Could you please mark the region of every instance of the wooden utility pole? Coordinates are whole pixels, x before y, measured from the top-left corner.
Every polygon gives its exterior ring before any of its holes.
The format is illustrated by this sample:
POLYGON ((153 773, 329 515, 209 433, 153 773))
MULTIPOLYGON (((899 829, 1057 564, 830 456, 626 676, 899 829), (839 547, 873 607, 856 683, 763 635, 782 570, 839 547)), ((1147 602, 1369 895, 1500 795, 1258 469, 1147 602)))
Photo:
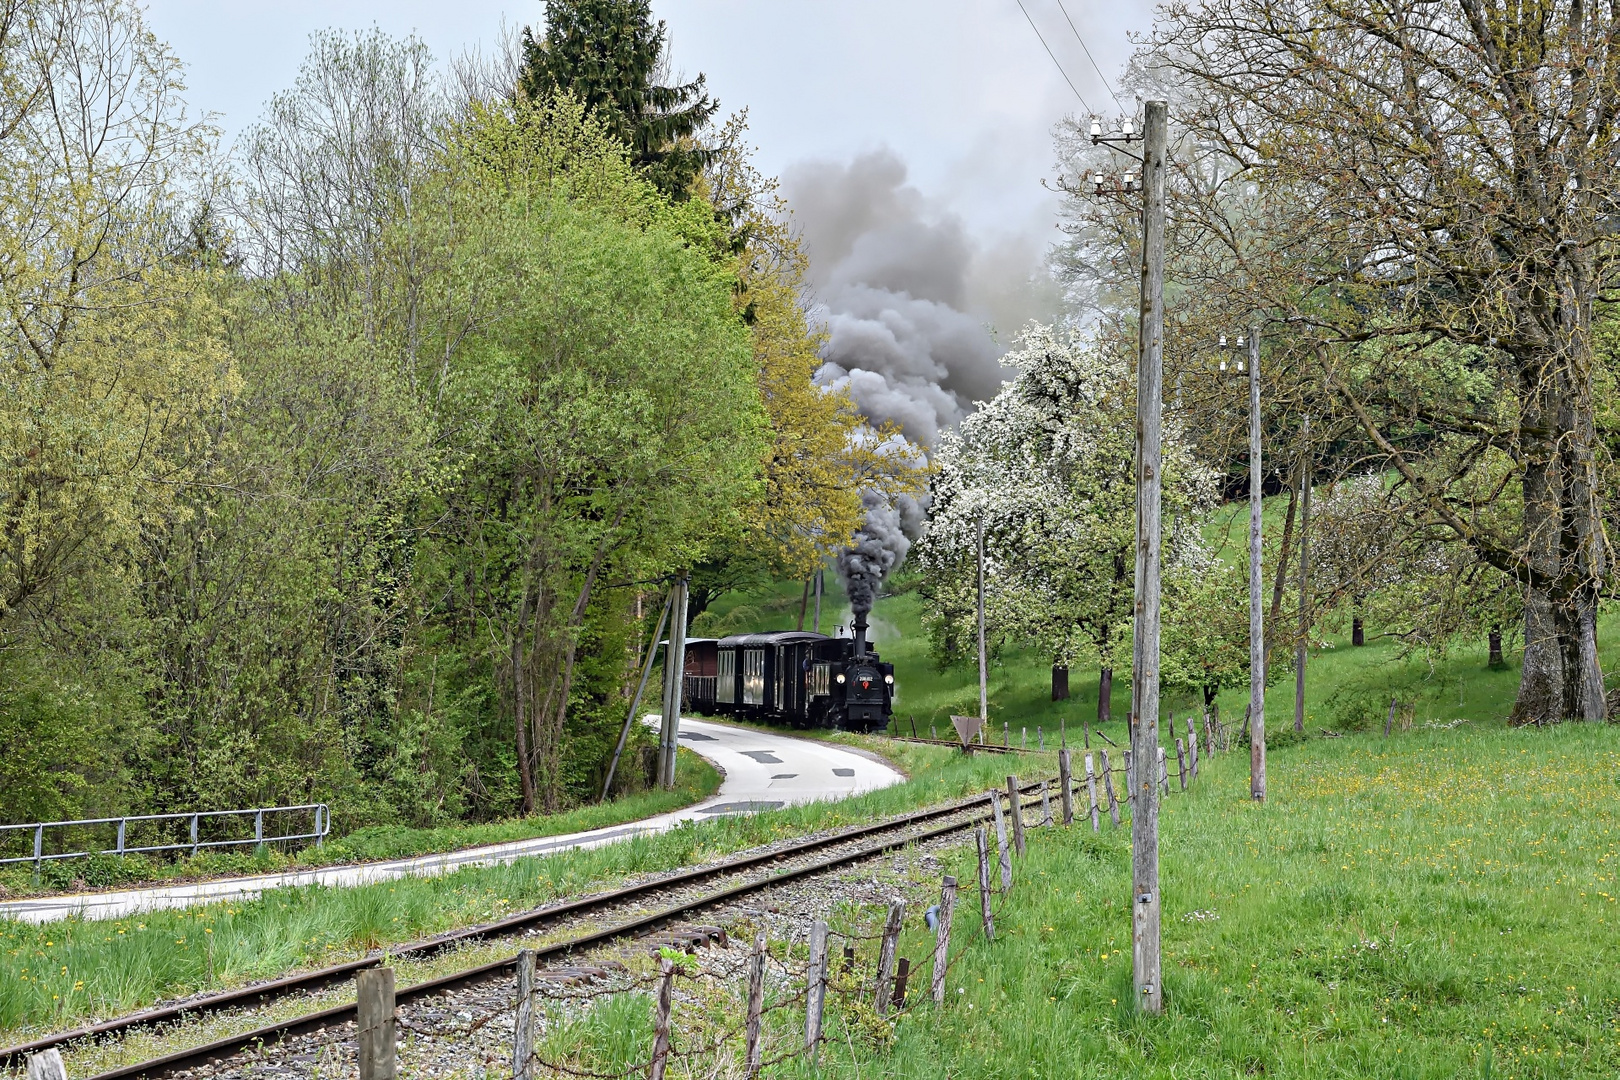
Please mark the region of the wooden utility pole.
POLYGON ((1165 253, 1167 102, 1150 100, 1146 104, 1142 146, 1143 242, 1142 248, 1137 402, 1136 475, 1137 505, 1131 732, 1132 759, 1137 763, 1132 811, 1133 945, 1135 990, 1142 1009, 1155 1014, 1162 1011, 1158 821, 1159 795, 1154 766, 1159 745, 1159 720, 1162 364, 1163 356, 1163 281, 1165 253))
POLYGON ((815 575, 815 601, 813 631, 818 634, 821 616, 822 600, 824 589, 824 568, 818 568, 815 575))
POLYGON ((660 741, 659 784, 666 789, 674 788, 679 730, 680 713, 683 691, 685 639, 689 578, 683 574, 674 585, 672 617, 666 655, 664 707, 660 741))
MULTIPOLYGON (((985 620, 984 524, 982 511, 977 522, 977 638, 979 677, 980 721, 987 723, 987 666, 985 620)), ((981 723, 981 734, 985 728, 981 723)))
POLYGON ((1260 347, 1259 328, 1257 324, 1251 328, 1249 343, 1249 402, 1250 408, 1249 441, 1250 462, 1249 489, 1250 516, 1249 529, 1250 655, 1250 702, 1249 713, 1251 752, 1251 799, 1264 802, 1266 790, 1265 733, 1264 720, 1265 698, 1265 654, 1262 567, 1262 464, 1260 402, 1260 347))
POLYGON ((602 789, 601 802, 608 799, 620 760, 642 699, 656 654, 656 645, 662 633, 672 606, 674 597, 673 590, 666 597, 657 625, 646 653, 643 670, 620 735, 602 789))
POLYGON ((1296 678, 1294 720, 1294 730, 1302 734, 1304 726, 1304 701, 1309 627, 1310 623, 1308 605, 1308 576, 1309 554, 1308 543, 1312 487, 1311 478, 1311 461, 1309 445, 1310 417, 1305 416, 1302 428, 1304 443, 1301 452, 1301 513, 1298 578, 1299 582, 1298 640, 1296 644, 1296 678))

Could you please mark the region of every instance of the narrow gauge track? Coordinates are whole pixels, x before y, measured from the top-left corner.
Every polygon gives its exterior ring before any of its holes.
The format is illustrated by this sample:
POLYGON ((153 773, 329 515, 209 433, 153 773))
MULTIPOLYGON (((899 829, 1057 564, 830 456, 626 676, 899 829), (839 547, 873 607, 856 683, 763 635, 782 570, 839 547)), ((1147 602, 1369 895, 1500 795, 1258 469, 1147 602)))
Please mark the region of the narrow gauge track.
MULTIPOLYGON (((985 742, 967 744, 967 753, 986 751, 1000 754, 1035 753, 1039 751, 1023 747, 1013 747, 985 742)), ((898 735, 883 735, 890 740, 946 747, 954 749, 962 749, 964 745, 960 741, 945 739, 936 739, 898 735)))
MULTIPOLYGON (((419 959, 466 943, 517 935, 562 918, 581 915, 666 891, 868 838, 875 841, 798 866, 716 889, 603 929, 591 930, 533 950, 542 965, 579 950, 656 931, 704 908, 890 852, 908 845, 967 829, 988 819, 988 811, 972 812, 984 799, 977 796, 777 848, 679 872, 645 883, 529 911, 501 920, 387 950, 390 959, 419 959), (964 818, 914 831, 912 826, 967 813, 964 818)), ((55 1034, 32 1042, 0 1050, 0 1069, 21 1069, 29 1055, 82 1040, 96 1040, 197 1015, 258 1006, 293 995, 321 990, 383 963, 380 954, 240 989, 218 993, 55 1034)), ((280 1021, 165 1056, 103 1072, 91 1080, 122 1080, 162 1076, 228 1058, 246 1049, 355 1020, 357 1005, 350 1003, 280 1021)), ((515 970, 515 955, 397 989, 396 1002, 401 1004, 495 978, 515 970)), ((1026 795, 1039 789, 1040 780, 1021 787, 1026 795)), ((1023 799, 1025 808, 1039 803, 1023 799)))

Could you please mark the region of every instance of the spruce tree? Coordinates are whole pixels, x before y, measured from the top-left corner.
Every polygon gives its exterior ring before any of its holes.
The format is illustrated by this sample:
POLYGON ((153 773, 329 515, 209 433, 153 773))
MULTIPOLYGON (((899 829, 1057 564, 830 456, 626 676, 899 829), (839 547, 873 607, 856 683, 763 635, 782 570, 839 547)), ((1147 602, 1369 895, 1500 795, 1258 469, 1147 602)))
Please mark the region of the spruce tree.
POLYGON ((662 191, 677 199, 684 198, 709 155, 692 138, 711 119, 719 104, 706 94, 704 75, 682 85, 664 86, 656 82, 667 42, 666 24, 652 19, 650 0, 546 0, 546 29, 538 40, 531 29, 524 29, 520 91, 531 97, 567 90, 631 148, 635 162, 662 191))

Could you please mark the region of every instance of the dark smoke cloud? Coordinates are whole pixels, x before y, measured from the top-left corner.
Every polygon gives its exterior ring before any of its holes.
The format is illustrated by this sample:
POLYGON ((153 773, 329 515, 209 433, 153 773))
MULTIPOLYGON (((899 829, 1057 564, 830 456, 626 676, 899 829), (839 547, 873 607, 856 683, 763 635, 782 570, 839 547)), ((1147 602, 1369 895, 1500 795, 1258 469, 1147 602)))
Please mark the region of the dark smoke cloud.
MULTIPOLYGON (((959 218, 938 208, 907 182, 905 164, 888 149, 859 156, 848 163, 812 162, 790 169, 783 185, 805 243, 818 303, 814 315, 829 331, 817 382, 844 387, 874 427, 893 420, 910 440, 932 447, 942 431, 955 426, 978 402, 992 399, 1006 377, 993 325, 1010 337, 1027 319, 1049 317, 1055 310, 1057 292, 1042 269, 1041 242, 1031 237, 1003 237, 986 246, 974 241, 959 218)), ((925 524, 925 506, 906 496, 893 504, 875 491, 862 492, 866 518, 836 562, 854 614, 869 613, 884 578, 900 565, 925 524)))
POLYGON ((815 313, 830 333, 818 378, 823 385, 842 385, 874 425, 894 420, 911 440, 932 446, 941 431, 954 426, 979 401, 991 399, 1007 376, 997 360, 1004 351, 991 327, 1009 339, 1026 319, 1050 315, 1056 294, 1041 267, 1040 242, 1031 237, 1003 237, 984 245, 969 236, 961 219, 939 208, 906 182, 906 166, 892 151, 881 150, 858 156, 849 163, 809 162, 788 170, 783 185, 808 251, 818 306, 815 313))
POLYGON ((920 535, 925 511, 916 500, 904 495, 893 506, 879 493, 867 489, 861 494, 866 516, 854 535, 851 545, 837 556, 837 569, 854 613, 858 615, 870 612, 881 584, 888 574, 902 563, 913 541, 920 535))

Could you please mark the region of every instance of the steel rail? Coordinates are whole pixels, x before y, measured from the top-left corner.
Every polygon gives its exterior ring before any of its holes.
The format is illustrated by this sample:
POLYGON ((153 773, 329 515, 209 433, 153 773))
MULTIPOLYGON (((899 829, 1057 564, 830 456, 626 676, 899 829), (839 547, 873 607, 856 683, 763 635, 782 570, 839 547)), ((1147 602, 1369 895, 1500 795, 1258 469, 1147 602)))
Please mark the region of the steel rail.
POLYGON ((1013 747, 1001 744, 985 743, 970 743, 965 745, 958 741, 946 739, 935 739, 898 735, 883 735, 882 737, 895 741, 940 746, 956 749, 964 749, 969 753, 984 751, 1002 754, 1017 753, 1037 753, 1042 751, 1025 747, 1013 747))
MULTIPOLYGON (((579 898, 385 951, 380 954, 75 1029, 0 1050, 0 1069, 20 1069, 29 1055, 84 1039, 100 1040, 116 1034, 197 1015, 260 1005, 288 996, 320 990, 392 959, 425 957, 463 943, 515 935, 533 926, 688 884, 741 871, 789 857, 967 811, 984 800, 981 795, 778 848, 672 874, 654 881, 579 898)), ((902 836, 716 891, 607 929, 590 932, 535 950, 542 960, 654 929, 697 909, 972 826, 989 816, 981 812, 961 821, 902 836)), ((161 1075, 232 1055, 253 1044, 270 1042, 341 1023, 355 1015, 353 1003, 272 1024, 192 1049, 100 1074, 92 1080, 161 1075)), ((399 989, 395 999, 400 1002, 480 981, 513 966, 513 957, 399 989)), ((1039 781, 1022 786, 1026 793, 1038 790, 1039 781)))

